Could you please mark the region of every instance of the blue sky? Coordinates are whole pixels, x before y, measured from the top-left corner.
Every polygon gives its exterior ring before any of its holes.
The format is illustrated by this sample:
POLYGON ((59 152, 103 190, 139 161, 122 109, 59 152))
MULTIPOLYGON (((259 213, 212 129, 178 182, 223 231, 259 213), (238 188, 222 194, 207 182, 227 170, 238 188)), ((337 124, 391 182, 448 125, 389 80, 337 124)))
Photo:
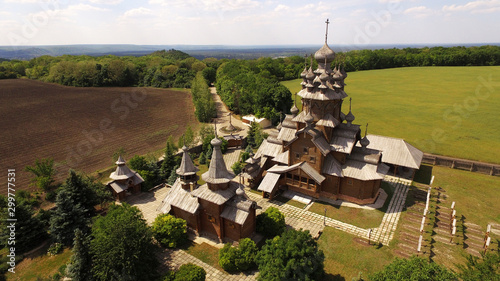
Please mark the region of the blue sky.
POLYGON ((470 1, 454 0, 369 0, 304 1, 214 0, 160 0, 138 1, 114 0, 0 0, 0 45, 50 45, 73 44, 142 44, 148 45, 167 44, 227 45, 258 45, 321 44, 324 40, 326 18, 330 19, 328 43, 333 44, 364 45, 369 44, 409 44, 413 43, 434 44, 447 44, 500 42, 500 0, 474 0, 470 1))

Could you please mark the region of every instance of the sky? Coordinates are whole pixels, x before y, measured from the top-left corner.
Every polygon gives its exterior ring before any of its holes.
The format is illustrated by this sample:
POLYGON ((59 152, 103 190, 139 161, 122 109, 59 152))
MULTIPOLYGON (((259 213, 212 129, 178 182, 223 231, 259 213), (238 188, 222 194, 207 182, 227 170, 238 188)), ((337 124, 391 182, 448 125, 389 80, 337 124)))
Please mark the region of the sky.
POLYGON ((161 45, 183 44, 193 45, 319 45, 325 41, 326 18, 330 20, 328 40, 329 45, 406 44, 461 44, 500 43, 500 0, 340 0, 332 1, 292 0, 286 1, 260 0, 159 0, 139 1, 117 0, 0 0, 0 45, 120 44, 161 45))

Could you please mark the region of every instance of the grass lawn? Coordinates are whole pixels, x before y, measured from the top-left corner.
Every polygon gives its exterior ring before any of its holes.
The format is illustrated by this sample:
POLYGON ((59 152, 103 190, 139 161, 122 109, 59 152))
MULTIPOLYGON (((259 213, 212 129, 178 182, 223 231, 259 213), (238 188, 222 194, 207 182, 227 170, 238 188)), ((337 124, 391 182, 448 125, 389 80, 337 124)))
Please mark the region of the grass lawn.
POLYGON ((224 270, 220 267, 218 263, 219 249, 208 244, 207 243, 197 244, 191 241, 190 241, 189 245, 183 248, 186 252, 204 262, 218 269, 219 270, 224 272, 224 270))
POLYGON ((365 279, 371 273, 381 270, 385 265, 390 263, 394 257, 389 247, 380 247, 373 245, 369 246, 355 242, 355 236, 349 234, 335 229, 331 227, 326 227, 318 240, 319 248, 325 253, 325 270, 328 274, 324 280, 350 280, 361 272, 365 279))
POLYGON ((279 196, 273 199, 274 200, 294 206, 298 208, 303 209, 306 207, 306 204, 293 200, 286 198, 282 196, 279 196))
MULTIPOLYGON (((350 72, 346 80, 346 93, 353 98, 352 111, 356 118, 355 124, 370 124, 370 133, 401 138, 425 152, 495 163, 500 163, 500 149, 492 149, 500 146, 499 129, 497 125, 499 121, 498 108, 500 108, 500 82, 497 78, 500 73, 500 66, 482 67, 418 67, 350 72), (487 88, 481 81, 491 81, 487 88)), ((299 92, 301 79, 283 82, 292 93, 299 92)), ((347 113, 348 99, 342 110, 347 113)))
POLYGON ((20 263, 16 267, 16 274, 6 273, 6 280, 15 280, 24 281, 37 280, 40 278, 45 278, 52 277, 58 270, 62 266, 69 262, 72 253, 70 249, 65 249, 63 252, 55 256, 49 256, 45 254, 34 258, 26 258, 20 263))
POLYGON ((202 174, 208 171, 208 167, 209 163, 207 160, 207 164, 199 164, 199 159, 196 159, 192 162, 194 162, 195 166, 199 168, 199 172, 198 170, 197 174, 199 178, 199 179, 197 183, 200 185, 206 184, 204 183, 206 182, 202 180, 201 177, 202 174))
POLYGON ((435 177, 433 187, 442 187, 446 192, 445 194, 449 196, 447 200, 447 208, 454 200, 456 203, 457 214, 465 216, 465 221, 474 223, 480 225, 485 230, 487 224, 493 222, 500 223, 500 178, 466 171, 434 166, 431 171, 435 177))
POLYGON ((375 210, 371 210, 337 206, 322 202, 316 202, 310 207, 309 211, 322 215, 324 215, 324 209, 327 209, 326 215, 330 218, 354 225, 363 228, 375 228, 379 226, 394 192, 394 188, 390 185, 382 181, 382 187, 388 195, 388 197, 383 207, 379 209, 375 210))

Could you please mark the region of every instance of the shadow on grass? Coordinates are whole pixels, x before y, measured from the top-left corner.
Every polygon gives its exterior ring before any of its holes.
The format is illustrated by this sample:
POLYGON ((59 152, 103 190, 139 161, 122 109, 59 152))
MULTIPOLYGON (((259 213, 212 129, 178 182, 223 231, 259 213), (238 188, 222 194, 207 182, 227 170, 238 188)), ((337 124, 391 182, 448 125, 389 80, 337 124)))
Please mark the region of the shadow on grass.
POLYGON ((433 166, 422 164, 420 167, 420 169, 416 171, 415 175, 413 180, 418 183, 429 185, 430 183, 432 176, 432 172, 433 166))
POLYGON ((333 281, 345 281, 346 279, 342 275, 338 274, 336 274, 334 275, 329 273, 324 275, 324 279, 322 280, 333 281))

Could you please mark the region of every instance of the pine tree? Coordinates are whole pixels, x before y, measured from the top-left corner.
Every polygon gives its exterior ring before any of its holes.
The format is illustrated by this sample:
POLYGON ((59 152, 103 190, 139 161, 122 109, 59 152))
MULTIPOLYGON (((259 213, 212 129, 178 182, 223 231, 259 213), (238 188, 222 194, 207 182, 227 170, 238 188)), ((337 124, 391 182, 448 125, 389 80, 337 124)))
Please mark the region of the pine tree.
POLYGON ((206 164, 207 160, 204 152, 201 152, 199 158, 199 164, 206 164))
POLYGON ((167 182, 169 185, 173 185, 175 182, 178 176, 176 173, 176 171, 179 167, 177 164, 171 171, 170 175, 167 181, 167 182))
POLYGON ((99 203, 95 192, 92 188, 93 183, 91 179, 85 177, 71 170, 69 176, 66 180, 56 198, 56 209, 50 221, 50 230, 51 234, 57 242, 61 243, 68 246, 73 243, 74 235, 76 229, 80 229, 84 233, 88 233, 91 218, 95 212, 94 206, 99 203))
POLYGON ((75 281, 88 281, 92 280, 92 275, 89 269, 92 267, 92 262, 90 252, 90 241, 88 237, 86 237, 80 229, 76 229, 75 234, 74 245, 72 250, 73 254, 71 258, 69 267, 68 268, 68 273, 70 278, 75 281))

